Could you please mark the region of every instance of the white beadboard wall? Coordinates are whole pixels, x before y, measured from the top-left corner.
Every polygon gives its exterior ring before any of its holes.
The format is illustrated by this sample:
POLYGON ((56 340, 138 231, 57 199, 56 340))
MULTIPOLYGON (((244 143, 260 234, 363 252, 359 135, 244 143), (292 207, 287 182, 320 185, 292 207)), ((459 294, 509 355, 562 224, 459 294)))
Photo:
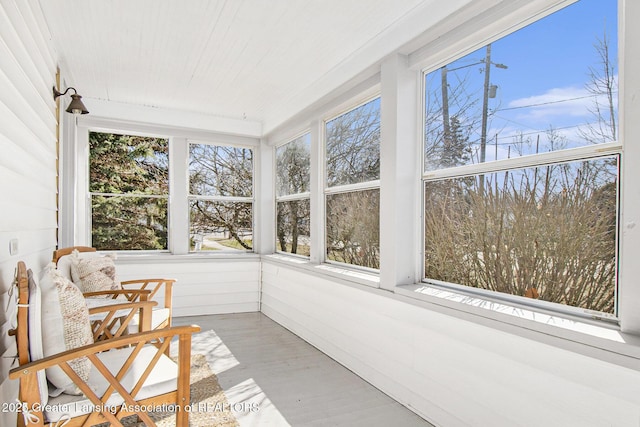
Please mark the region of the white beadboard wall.
MULTIPOLYGON (((118 274, 120 281, 144 278, 172 278, 177 280, 173 288, 173 313, 174 317, 228 313, 254 312, 259 311, 260 289, 260 258, 256 256, 245 260, 233 259, 186 259, 182 257, 174 257, 174 260, 150 261, 136 261, 134 257, 116 260, 118 274)), ((157 299, 162 302, 162 297, 157 299)))
POLYGON ((262 312, 298 335, 437 426, 560 426, 564 427, 613 426, 638 426, 640 421, 640 372, 433 311, 375 292, 338 282, 262 259, 262 312))
MULTIPOLYGON (((0 352, 3 356, 0 371, 0 402, 12 401, 17 394, 15 382, 6 379, 12 359, 6 358, 15 354, 15 339, 6 334, 11 325, 15 306, 10 303, 7 311, 8 291, 12 285, 17 261, 22 260, 38 274, 50 258, 56 244, 56 128, 55 104, 50 91, 56 80, 56 64, 55 55, 37 2, 30 0, 1 0, 0 5, 0 240, 0 305, 0 352), (17 239, 18 252, 10 255, 9 246, 12 239, 17 239)), ((15 425, 16 414, 0 412, 0 425, 6 426, 15 425)))

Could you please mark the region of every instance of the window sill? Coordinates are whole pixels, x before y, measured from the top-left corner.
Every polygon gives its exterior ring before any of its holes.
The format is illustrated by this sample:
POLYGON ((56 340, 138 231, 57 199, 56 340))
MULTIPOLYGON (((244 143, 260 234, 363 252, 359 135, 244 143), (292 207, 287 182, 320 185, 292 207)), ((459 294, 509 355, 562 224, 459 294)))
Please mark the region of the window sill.
POLYGON ((183 263, 209 261, 217 261, 232 262, 253 260, 258 261, 260 258, 259 254, 242 252, 243 253, 234 253, 228 252, 224 253, 206 253, 172 254, 167 252, 143 253, 131 253, 115 252, 117 256, 115 261, 119 264, 136 264, 155 263, 159 262, 166 263, 183 263))
POLYGON ((293 256, 278 254, 262 255, 262 260, 284 265, 298 269, 302 271, 323 277, 329 276, 340 281, 343 281, 349 284, 355 284, 362 285, 374 288, 379 288, 380 280, 379 275, 377 274, 332 264, 315 264, 304 258, 293 256))
POLYGON ((621 332, 618 326, 586 319, 565 317, 499 301, 495 301, 440 288, 432 285, 422 283, 411 285, 398 285, 395 293, 436 306, 443 312, 481 324, 503 330, 587 355, 636 369, 640 369, 640 336, 621 332))

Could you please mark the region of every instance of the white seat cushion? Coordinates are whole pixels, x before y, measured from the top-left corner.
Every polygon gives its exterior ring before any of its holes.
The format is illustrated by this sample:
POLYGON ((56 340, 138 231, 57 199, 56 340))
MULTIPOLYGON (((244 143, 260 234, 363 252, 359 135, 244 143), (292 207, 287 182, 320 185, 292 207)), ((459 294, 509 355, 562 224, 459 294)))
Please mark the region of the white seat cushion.
MULTIPOLYGON (((169 318, 170 314, 170 309, 161 307, 153 307, 152 312, 151 326, 151 330, 155 329, 161 324, 169 318)), ((129 323, 128 328, 129 333, 135 333, 139 331, 139 316, 140 315, 136 314, 129 323)))
MULTIPOLYGON (((178 367, 170 358, 163 354, 145 382, 141 390, 134 398, 140 400, 175 391, 177 387, 178 367)), ((50 397, 44 414, 46 422, 55 422, 59 420, 66 414, 72 417, 92 412, 94 407, 90 400, 83 396, 75 396, 63 394, 57 397, 50 397)), ((140 353, 136 356, 133 364, 121 382, 120 382, 128 392, 132 389, 150 363, 157 351, 156 347, 150 345, 144 347, 140 353)), ((134 348, 122 348, 99 353, 98 357, 115 376, 134 348)), ((98 396, 102 395, 108 386, 108 382, 104 379, 94 367, 89 376, 88 385, 95 391, 98 396)), ((113 393, 105 405, 111 407, 121 406, 124 401, 119 394, 113 393)))

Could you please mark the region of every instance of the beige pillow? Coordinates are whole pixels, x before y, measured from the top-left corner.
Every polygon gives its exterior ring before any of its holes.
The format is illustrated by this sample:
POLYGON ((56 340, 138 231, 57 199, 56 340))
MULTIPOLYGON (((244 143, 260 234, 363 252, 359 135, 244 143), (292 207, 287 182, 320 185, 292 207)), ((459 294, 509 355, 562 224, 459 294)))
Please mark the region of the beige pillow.
MULTIPOLYGON (((51 263, 45 270, 40 282, 42 307, 42 316, 41 321, 43 352, 46 357, 93 343, 93 336, 90 324, 88 309, 81 291, 69 280, 60 274, 55 268, 55 264, 51 263)), ((63 392, 70 394, 81 394, 79 389, 60 367, 46 369, 47 379, 58 389, 50 393, 51 396, 56 396, 63 392)), ((69 361, 69 365, 84 381, 88 380, 91 367, 91 362, 86 356, 69 361)))
POLYGON ((90 292, 114 290, 119 290, 121 287, 116 277, 114 257, 110 255, 104 256, 82 257, 76 249, 71 255, 71 271, 74 283, 80 288, 82 292, 90 292))

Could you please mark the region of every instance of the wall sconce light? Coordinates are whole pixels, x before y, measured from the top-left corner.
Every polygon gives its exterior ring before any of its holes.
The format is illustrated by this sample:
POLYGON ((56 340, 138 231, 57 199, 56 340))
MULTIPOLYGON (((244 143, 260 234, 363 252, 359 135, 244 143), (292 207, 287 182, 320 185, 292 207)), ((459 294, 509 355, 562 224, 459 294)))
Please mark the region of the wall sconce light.
POLYGON ((88 114, 89 112, 84 105, 81 100, 82 96, 78 95, 76 89, 72 87, 68 87, 63 93, 59 92, 54 86, 53 91, 54 100, 61 96, 65 95, 69 90, 73 90, 74 94, 70 95, 72 99, 66 111, 75 115, 88 114))

